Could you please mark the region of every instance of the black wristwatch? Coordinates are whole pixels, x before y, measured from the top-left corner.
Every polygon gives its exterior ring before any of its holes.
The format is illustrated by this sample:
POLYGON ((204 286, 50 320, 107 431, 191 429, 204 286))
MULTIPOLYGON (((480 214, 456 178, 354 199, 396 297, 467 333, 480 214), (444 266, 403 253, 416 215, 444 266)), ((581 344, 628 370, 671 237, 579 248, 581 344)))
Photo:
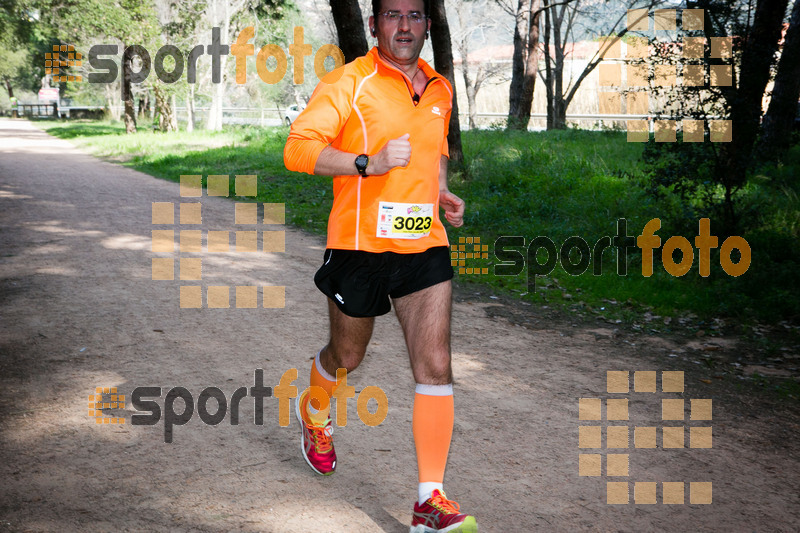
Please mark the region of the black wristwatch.
POLYGON ((355 166, 359 174, 363 177, 367 177, 366 171, 369 161, 369 157, 365 154, 360 154, 355 159, 355 166))

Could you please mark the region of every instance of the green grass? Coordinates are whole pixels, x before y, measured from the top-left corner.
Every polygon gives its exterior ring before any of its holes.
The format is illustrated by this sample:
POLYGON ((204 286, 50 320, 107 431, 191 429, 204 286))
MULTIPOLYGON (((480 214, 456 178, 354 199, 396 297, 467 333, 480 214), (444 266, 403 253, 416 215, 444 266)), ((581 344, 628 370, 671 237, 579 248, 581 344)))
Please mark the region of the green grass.
MULTIPOLYGON (((745 236, 754 252, 750 271, 735 280, 720 270, 718 255, 713 253, 711 277, 699 277, 696 252, 691 271, 683 277, 672 277, 662 267, 657 249, 653 277, 643 277, 639 248, 628 250, 627 275, 617 275, 616 252, 608 248, 602 256, 602 275, 593 275, 591 264, 585 273, 573 277, 558 266, 551 274, 535 277, 535 290, 531 293, 525 271, 516 276, 494 276, 493 243, 501 236, 522 236, 526 245, 536 236, 546 236, 559 248, 569 236, 580 236, 592 247, 600 237, 616 235, 618 219, 627 219, 627 234, 636 237, 650 218, 661 218, 664 226, 657 233, 665 243, 670 221, 680 207, 667 200, 656 201, 645 193, 640 157, 643 145, 626 142, 625 133, 569 130, 537 133, 494 131, 470 131, 463 134, 465 169, 451 174, 450 188, 468 203, 464 228, 447 228, 453 245, 461 238, 478 237, 489 246, 490 259, 466 260, 466 267, 488 267, 490 275, 458 275, 461 283, 476 284, 522 299, 627 322, 640 322, 643 311, 670 316, 693 313, 704 319, 725 315, 746 322, 756 319, 773 321, 800 313, 791 288, 800 285, 792 254, 776 264, 773 249, 787 243, 781 221, 798 224, 796 196, 781 200, 782 210, 761 224, 760 229, 745 236), (771 239, 780 243, 760 246, 771 239)), ((181 174, 258 174, 260 202, 285 202, 288 224, 323 235, 332 201, 330 178, 287 172, 281 155, 289 128, 236 127, 213 133, 202 131, 165 134, 149 132, 126 135, 121 125, 104 122, 38 123, 50 133, 74 142, 101 156, 161 178, 177 181, 181 174)), ((754 204, 769 205, 775 195, 768 188, 748 192, 754 204)), ((791 175, 797 168, 778 169, 791 175)), ((691 244, 695 234, 685 234, 691 244)), ((545 262, 545 253, 541 252, 538 260, 545 262)))

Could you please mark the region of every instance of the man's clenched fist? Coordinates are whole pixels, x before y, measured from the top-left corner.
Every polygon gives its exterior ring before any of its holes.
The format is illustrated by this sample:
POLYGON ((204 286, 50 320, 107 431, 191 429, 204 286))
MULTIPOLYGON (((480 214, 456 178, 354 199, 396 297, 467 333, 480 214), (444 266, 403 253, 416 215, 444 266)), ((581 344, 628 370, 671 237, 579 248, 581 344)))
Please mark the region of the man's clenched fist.
POLYGON ((411 155, 411 145, 409 141, 410 134, 405 134, 402 136, 388 141, 381 150, 371 157, 368 165, 367 172, 370 175, 382 175, 397 167, 406 167, 409 163, 411 155))

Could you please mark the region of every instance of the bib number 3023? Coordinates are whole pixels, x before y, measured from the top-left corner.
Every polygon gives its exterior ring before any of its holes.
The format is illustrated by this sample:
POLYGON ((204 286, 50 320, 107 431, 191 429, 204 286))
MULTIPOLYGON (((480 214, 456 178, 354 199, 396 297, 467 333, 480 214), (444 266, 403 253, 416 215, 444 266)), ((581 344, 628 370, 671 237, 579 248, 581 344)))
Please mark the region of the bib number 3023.
POLYGON ((433 219, 433 204, 416 204, 385 202, 379 202, 379 209, 377 231, 377 237, 401 239, 417 239, 429 235, 433 219))

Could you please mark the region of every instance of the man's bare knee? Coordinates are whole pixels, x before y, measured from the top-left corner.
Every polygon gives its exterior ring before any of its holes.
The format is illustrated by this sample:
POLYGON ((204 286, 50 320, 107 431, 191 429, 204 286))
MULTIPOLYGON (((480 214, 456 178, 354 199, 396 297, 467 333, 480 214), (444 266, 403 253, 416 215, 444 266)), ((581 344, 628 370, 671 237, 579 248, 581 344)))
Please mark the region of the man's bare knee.
POLYGON ((374 327, 374 318, 357 318, 346 315, 337 307, 333 301, 328 298, 330 322, 330 339, 321 356, 323 366, 333 376, 338 368, 344 368, 349 372, 357 368, 363 359, 374 327))
POLYGON ((321 357, 324 366, 331 375, 335 375, 335 370, 339 368, 344 368, 349 372, 353 371, 359 366, 365 355, 366 350, 360 350, 352 348, 342 347, 337 346, 330 342, 323 351, 321 357))
POLYGON ((449 353, 443 352, 438 353, 434 352, 426 357, 417 358, 418 363, 413 366, 412 370, 417 383, 432 384, 447 384, 452 382, 452 368, 449 353))
POLYGON ((414 373, 415 382, 420 384, 433 385, 446 385, 452 383, 452 374, 448 372, 440 373, 428 373, 423 370, 419 370, 414 373))

